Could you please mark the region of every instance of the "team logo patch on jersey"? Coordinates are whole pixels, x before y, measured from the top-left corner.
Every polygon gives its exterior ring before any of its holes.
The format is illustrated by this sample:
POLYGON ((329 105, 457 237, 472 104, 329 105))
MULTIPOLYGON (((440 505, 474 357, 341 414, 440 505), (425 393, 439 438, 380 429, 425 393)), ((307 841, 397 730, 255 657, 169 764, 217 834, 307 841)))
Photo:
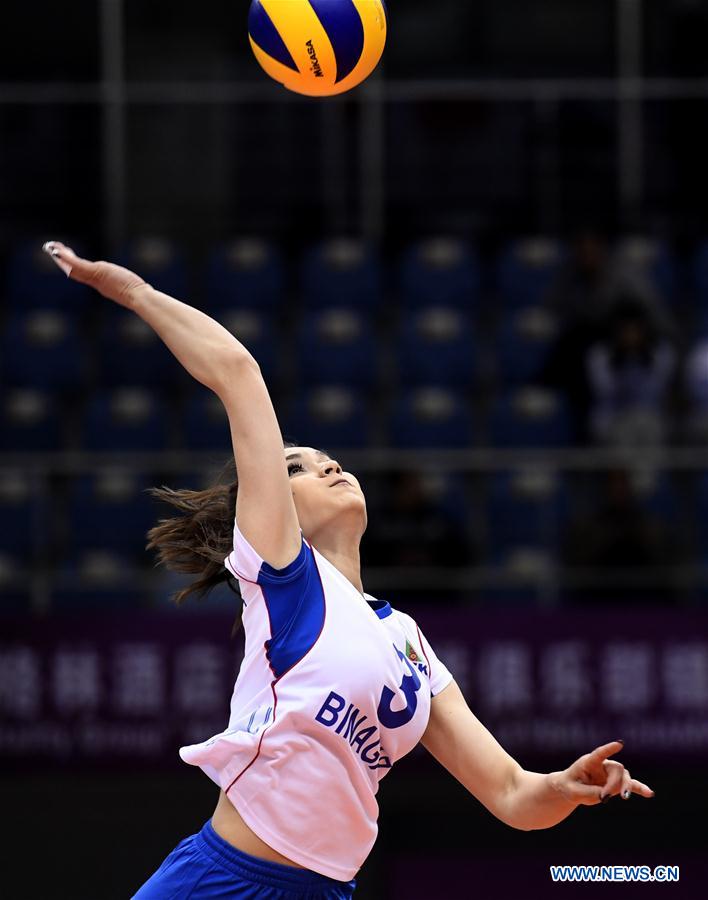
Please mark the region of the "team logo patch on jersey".
POLYGON ((407 658, 413 662, 421 662, 421 658, 414 648, 412 646, 408 640, 406 640, 406 644, 405 653, 407 658))

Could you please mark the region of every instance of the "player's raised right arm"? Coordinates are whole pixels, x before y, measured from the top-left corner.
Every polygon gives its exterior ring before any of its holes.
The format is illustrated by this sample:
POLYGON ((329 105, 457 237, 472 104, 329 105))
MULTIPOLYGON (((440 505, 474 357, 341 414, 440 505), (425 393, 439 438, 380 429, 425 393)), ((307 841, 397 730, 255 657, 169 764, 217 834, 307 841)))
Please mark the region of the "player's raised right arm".
POLYGON ((260 556, 274 568, 283 568, 295 559, 301 546, 301 538, 284 458, 282 437, 273 406, 256 360, 232 334, 204 313, 154 289, 133 272, 111 263, 82 260, 61 243, 51 242, 44 247, 67 276, 94 288, 104 296, 134 312, 152 327, 187 371, 198 381, 216 393, 224 405, 229 419, 239 482, 237 501, 237 520, 241 531, 260 556))

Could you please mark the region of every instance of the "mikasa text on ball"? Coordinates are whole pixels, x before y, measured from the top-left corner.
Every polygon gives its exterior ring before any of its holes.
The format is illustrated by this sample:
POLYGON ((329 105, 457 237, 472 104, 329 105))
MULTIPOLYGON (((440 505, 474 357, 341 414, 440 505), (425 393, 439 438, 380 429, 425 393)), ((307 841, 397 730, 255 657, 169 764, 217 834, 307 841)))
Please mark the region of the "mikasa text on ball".
POLYGON ((369 76, 379 62, 385 46, 387 31, 387 12, 383 0, 252 0, 249 16, 249 38, 255 56, 266 73, 292 91, 311 96, 327 96, 343 93, 357 86, 369 76))

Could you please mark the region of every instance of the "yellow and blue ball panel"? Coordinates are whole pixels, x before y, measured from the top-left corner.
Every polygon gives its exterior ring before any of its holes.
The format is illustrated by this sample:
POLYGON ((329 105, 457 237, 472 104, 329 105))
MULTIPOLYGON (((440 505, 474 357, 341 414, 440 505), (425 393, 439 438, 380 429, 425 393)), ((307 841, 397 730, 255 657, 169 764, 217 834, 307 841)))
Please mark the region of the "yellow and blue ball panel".
POLYGON ((248 23, 251 46, 258 61, 267 74, 290 90, 312 96, 325 96, 343 93, 361 83, 374 70, 382 55, 387 35, 387 14, 384 0, 253 0, 248 23))

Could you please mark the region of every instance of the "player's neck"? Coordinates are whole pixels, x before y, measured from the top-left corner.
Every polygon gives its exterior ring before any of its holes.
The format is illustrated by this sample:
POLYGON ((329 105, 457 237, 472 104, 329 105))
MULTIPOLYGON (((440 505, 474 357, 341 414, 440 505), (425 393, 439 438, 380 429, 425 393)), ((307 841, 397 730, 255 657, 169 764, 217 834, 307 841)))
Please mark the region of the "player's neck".
POLYGON ((333 566, 363 595, 363 585, 361 577, 360 546, 360 535, 348 535, 340 533, 330 533, 315 536, 311 542, 321 555, 333 566))

